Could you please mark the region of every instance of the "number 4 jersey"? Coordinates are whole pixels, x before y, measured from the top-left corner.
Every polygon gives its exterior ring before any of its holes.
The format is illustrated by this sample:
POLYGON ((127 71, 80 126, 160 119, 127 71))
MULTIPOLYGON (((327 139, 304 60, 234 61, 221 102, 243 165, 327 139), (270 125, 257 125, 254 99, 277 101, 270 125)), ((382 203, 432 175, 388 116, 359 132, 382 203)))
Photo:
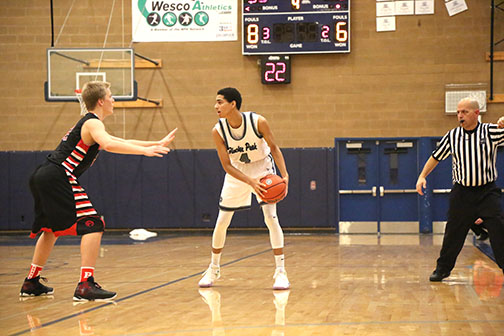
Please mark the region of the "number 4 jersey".
POLYGON ((259 116, 253 112, 242 112, 242 121, 241 126, 235 129, 230 126, 225 118, 221 118, 215 126, 220 135, 223 139, 227 148, 228 154, 233 165, 240 164, 238 163, 245 164, 257 161, 262 160, 270 154, 270 148, 258 130, 258 122, 259 116))

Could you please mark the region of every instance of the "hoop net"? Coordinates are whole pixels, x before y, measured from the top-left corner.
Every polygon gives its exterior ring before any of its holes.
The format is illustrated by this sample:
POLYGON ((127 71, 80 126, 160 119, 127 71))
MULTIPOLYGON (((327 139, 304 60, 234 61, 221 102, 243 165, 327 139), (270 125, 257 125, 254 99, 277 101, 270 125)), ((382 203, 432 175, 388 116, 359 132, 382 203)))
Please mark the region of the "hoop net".
POLYGON ((76 95, 80 105, 81 109, 80 115, 84 115, 88 113, 88 111, 84 102, 82 98, 82 91, 81 89, 77 89, 74 91, 76 95))

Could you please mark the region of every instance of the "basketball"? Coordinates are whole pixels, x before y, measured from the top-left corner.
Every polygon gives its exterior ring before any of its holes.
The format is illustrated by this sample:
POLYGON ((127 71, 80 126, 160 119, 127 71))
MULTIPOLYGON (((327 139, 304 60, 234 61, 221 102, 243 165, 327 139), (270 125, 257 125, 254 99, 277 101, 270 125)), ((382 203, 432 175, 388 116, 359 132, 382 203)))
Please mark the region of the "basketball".
POLYGON ((286 185, 284 181, 280 176, 276 175, 268 175, 262 178, 261 178, 260 182, 264 184, 266 190, 261 198, 264 202, 271 203, 275 203, 281 201, 285 197, 286 185))

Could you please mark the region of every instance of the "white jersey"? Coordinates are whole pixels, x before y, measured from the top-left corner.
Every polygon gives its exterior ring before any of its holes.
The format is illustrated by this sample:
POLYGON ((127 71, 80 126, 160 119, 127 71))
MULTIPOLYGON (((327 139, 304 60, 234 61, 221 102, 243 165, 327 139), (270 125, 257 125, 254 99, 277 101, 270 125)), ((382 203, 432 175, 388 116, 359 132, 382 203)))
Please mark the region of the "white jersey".
POLYGON ((259 116, 253 112, 242 112, 242 125, 237 129, 232 129, 225 118, 221 118, 215 126, 215 127, 224 141, 227 149, 228 154, 233 165, 250 163, 262 160, 270 154, 270 149, 263 137, 258 131, 258 120, 259 116))

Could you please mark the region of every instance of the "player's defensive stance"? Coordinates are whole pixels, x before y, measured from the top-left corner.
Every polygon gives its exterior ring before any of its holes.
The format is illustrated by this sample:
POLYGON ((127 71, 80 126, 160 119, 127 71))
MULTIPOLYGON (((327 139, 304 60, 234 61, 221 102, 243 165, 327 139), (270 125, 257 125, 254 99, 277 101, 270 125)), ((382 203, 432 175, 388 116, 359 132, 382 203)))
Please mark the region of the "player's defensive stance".
MULTIPOLYGON (((221 164, 226 173, 219 204, 220 209, 213 234, 211 263, 199 283, 199 287, 211 287, 220 276, 220 260, 226 237, 226 232, 231 222, 234 211, 251 208, 251 194, 255 193, 256 197, 261 196, 265 190, 260 180, 264 176, 275 173, 275 161, 287 186, 289 177, 281 150, 276 144, 271 130, 265 118, 252 112, 240 112, 242 99, 238 90, 234 88, 222 88, 217 94, 215 108, 220 118, 212 132, 221 164)), ((276 204, 267 204, 257 199, 261 203, 265 222, 269 230, 270 240, 274 253, 276 266, 273 289, 288 289, 290 286, 284 266, 284 236, 277 217, 276 204)))
POLYGON ((92 164, 96 158, 100 149, 115 153, 126 154, 137 154, 152 157, 161 157, 170 151, 167 147, 175 137, 176 128, 160 141, 150 141, 128 140, 112 136, 106 132, 103 120, 113 113, 114 100, 111 93, 109 82, 86 82, 82 92, 82 98, 88 111, 65 135, 56 149, 48 155, 44 163, 38 166, 30 178, 30 187, 35 203, 35 218, 30 237, 35 238, 38 233, 42 232, 36 244, 30 271, 23 284, 20 292, 20 296, 34 296, 53 294, 53 289, 40 283, 40 274, 58 237, 65 235, 81 235, 81 269, 80 280, 74 293, 74 301, 100 300, 109 300, 117 296, 115 292, 104 290, 94 280, 94 268, 99 252, 101 238, 106 225, 91 203, 85 191, 80 185, 78 179, 92 164))

